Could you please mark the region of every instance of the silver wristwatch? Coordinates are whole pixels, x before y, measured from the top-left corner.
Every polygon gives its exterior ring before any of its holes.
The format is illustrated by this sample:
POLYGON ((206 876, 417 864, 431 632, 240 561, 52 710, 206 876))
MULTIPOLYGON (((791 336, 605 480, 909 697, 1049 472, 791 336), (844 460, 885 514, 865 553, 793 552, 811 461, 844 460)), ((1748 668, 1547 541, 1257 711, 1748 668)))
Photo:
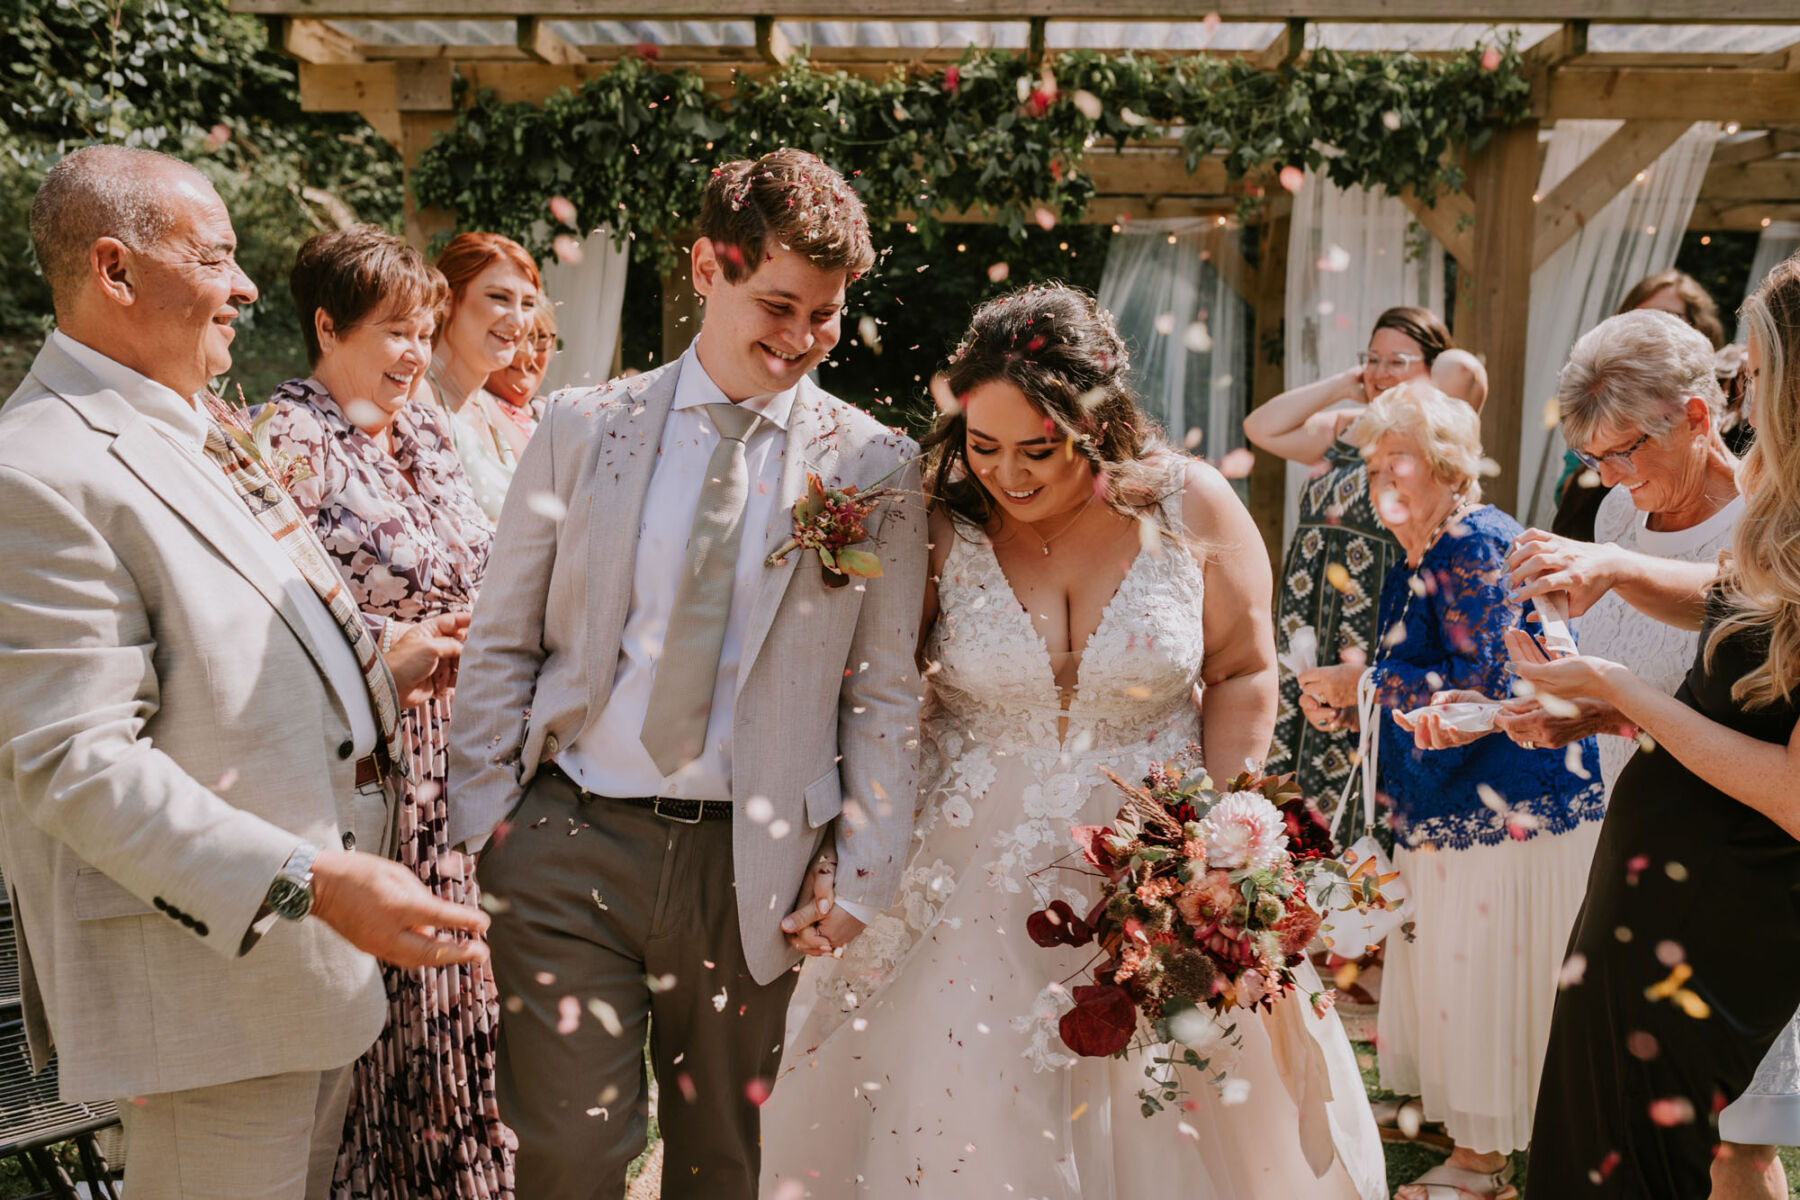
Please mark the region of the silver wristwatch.
POLYGON ((292 921, 302 920, 311 913, 315 899, 313 865, 319 851, 319 846, 303 842, 293 852, 278 872, 265 897, 265 906, 280 917, 292 921))

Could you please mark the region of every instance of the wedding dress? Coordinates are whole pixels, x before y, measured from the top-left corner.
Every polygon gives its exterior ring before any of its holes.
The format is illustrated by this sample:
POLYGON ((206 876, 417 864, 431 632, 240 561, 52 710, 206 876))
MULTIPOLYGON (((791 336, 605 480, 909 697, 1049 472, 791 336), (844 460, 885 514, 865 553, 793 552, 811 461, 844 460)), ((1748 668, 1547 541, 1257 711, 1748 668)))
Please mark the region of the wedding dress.
MULTIPOLYGON (((809 959, 793 1000, 784 1068, 764 1109, 763 1195, 774 1199, 919 1196, 939 1200, 1135 1200, 1161 1194, 1192 1200, 1376 1200, 1387 1196, 1384 1160, 1351 1048, 1335 1013, 1315 1017, 1302 991, 1266 1015, 1234 1011, 1235 1034, 1206 1051, 1223 1089, 1188 1069, 1189 1102, 1147 1118, 1139 1113, 1148 1058, 1075 1058, 1057 1036, 1057 1018, 1072 1005, 1062 989, 1085 983, 1091 947, 1042 949, 1027 937, 1027 915, 1059 897, 1085 915, 1098 891, 1070 842, 1071 825, 1110 822, 1122 799, 1103 771, 1133 782, 1201 737, 1196 699, 1203 657, 1201 568, 1173 541, 1140 551, 1082 652, 1079 680, 1065 709, 1047 648, 980 532, 960 529, 939 577, 940 615, 930 639, 919 819, 898 904, 876 918, 840 959, 809 959)), ((1179 494, 1164 506, 1163 521, 1179 522, 1179 494)))

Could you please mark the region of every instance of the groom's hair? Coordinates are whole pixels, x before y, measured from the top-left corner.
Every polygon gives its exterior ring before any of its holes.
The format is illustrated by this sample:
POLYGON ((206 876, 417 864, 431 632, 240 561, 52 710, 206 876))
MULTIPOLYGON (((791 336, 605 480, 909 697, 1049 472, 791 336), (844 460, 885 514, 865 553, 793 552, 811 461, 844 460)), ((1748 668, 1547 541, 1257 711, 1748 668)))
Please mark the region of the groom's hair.
POLYGON ((698 233, 712 241, 727 280, 737 284, 752 275, 777 246, 804 256, 820 269, 845 271, 853 279, 868 271, 876 262, 866 215, 859 197, 841 175, 812 154, 786 147, 752 160, 732 161, 714 169, 702 202, 698 233))

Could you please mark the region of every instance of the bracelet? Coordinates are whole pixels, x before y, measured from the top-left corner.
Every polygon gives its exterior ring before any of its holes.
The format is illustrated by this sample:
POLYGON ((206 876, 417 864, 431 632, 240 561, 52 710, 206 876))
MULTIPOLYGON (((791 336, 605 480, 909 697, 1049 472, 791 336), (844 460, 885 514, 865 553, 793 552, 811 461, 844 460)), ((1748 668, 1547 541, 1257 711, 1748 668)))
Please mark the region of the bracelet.
POLYGON ((379 643, 379 650, 384 658, 390 653, 394 639, 395 621, 390 619, 385 622, 379 643))

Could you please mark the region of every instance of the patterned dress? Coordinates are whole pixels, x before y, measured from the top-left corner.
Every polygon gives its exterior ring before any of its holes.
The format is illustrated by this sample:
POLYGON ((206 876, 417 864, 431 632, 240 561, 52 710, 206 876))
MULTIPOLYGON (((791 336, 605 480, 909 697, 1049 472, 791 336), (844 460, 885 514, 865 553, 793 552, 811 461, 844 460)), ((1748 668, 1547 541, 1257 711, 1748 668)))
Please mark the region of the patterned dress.
MULTIPOLYGON (((410 403, 393 420, 394 456, 349 422, 316 381, 285 382, 273 395, 270 445, 276 462, 299 460, 307 469, 290 489, 301 510, 308 514, 372 626, 390 619, 411 623, 443 612, 470 609, 484 572, 493 531, 473 495, 444 429, 429 407, 410 403)), ((333 1185, 334 1200, 488 1200, 512 1197, 513 1134, 499 1120, 494 1085, 498 1000, 488 967, 480 965, 385 971, 390 1019, 379 1041, 355 1064, 355 1078, 333 1185)), ((447 695, 407 711, 401 717, 399 738, 412 770, 399 799, 397 855, 437 896, 475 905, 479 899, 472 863, 449 866, 445 836, 446 735, 452 706, 447 695)))
MULTIPOLYGON (((1373 662, 1377 628, 1377 605, 1383 581, 1401 553, 1397 541, 1379 524, 1369 492, 1367 473, 1358 448, 1340 439, 1326 451, 1323 471, 1310 480, 1301 494, 1297 527, 1289 546, 1278 587, 1276 638, 1279 653, 1286 656, 1294 632, 1308 625, 1317 633, 1318 666, 1335 665, 1344 649, 1357 648, 1373 662)), ((1297 772, 1301 786, 1328 818, 1334 817, 1356 747, 1357 731, 1324 732, 1309 725, 1300 709, 1297 678, 1284 665, 1280 672, 1278 716, 1267 768, 1274 773, 1297 772)))

